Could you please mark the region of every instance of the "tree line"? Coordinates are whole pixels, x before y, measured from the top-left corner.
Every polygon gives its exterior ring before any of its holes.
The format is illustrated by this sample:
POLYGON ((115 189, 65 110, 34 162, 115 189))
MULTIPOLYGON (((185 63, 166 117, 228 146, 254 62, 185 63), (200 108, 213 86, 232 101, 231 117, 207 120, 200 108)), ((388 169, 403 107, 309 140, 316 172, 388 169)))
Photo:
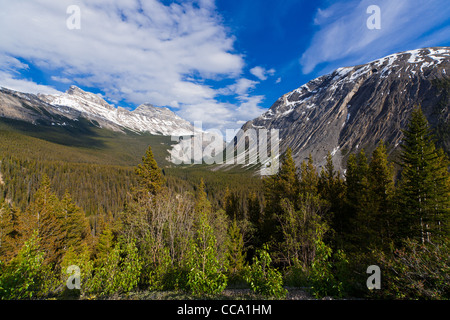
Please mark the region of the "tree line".
POLYGON ((307 287, 316 297, 331 296, 342 297, 347 296, 444 299, 449 297, 448 283, 450 271, 448 242, 449 234, 450 186, 449 162, 445 153, 435 146, 429 125, 418 107, 412 115, 404 136, 398 161, 401 171, 399 179, 395 179, 393 163, 388 160, 386 147, 382 140, 370 156, 363 151, 349 156, 345 173, 336 172, 329 153, 325 167, 318 173, 311 157, 297 168, 290 149, 284 154, 278 174, 263 179, 259 190, 242 193, 222 185, 223 195, 219 201, 210 201, 214 196, 202 178, 193 189, 175 189, 167 182, 167 178, 157 164, 150 147, 135 171, 135 180, 124 198, 124 206, 117 215, 103 214, 90 221, 83 209, 76 205, 69 194, 56 195, 48 178, 44 176, 30 204, 23 210, 4 201, 0 210, 0 297, 5 298, 26 298, 73 294, 84 297, 127 293, 139 290, 183 290, 199 296, 220 294, 228 286, 244 285, 265 296, 281 298, 286 294, 285 286, 307 287), (380 265, 383 275, 382 290, 367 290, 367 266, 380 265), (79 266, 81 285, 78 290, 67 291, 67 267, 71 265, 79 266))

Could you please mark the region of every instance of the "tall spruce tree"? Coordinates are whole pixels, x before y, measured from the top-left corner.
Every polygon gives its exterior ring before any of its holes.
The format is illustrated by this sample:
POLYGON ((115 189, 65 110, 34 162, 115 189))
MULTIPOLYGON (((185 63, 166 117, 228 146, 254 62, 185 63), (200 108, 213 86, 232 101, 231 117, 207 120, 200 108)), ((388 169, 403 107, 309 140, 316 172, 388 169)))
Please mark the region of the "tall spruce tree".
POLYGON ((345 195, 345 185, 340 172, 335 171, 331 153, 328 151, 326 165, 322 169, 319 177, 318 186, 318 191, 321 198, 327 202, 330 211, 327 214, 327 220, 331 229, 334 231, 334 237, 333 241, 336 246, 342 247, 343 221, 342 215, 344 211, 345 195))
POLYGON ((29 205, 24 213, 20 218, 20 231, 25 242, 36 230, 40 241, 40 245, 45 254, 45 264, 55 265, 59 263, 64 253, 64 242, 66 234, 63 227, 64 221, 64 217, 61 211, 60 199, 52 192, 50 180, 48 176, 44 175, 40 186, 35 195, 35 200, 29 205))
POLYGON ((152 151, 151 146, 149 146, 142 160, 142 163, 138 165, 135 169, 139 185, 138 190, 137 190, 139 194, 150 194, 155 195, 161 191, 165 183, 165 180, 161 170, 158 166, 152 151))
POLYGON ((348 245, 352 246, 351 250, 360 250, 357 248, 365 247, 364 235, 367 231, 367 223, 364 219, 365 212, 369 204, 370 191, 369 187, 368 178, 369 167, 367 158, 363 149, 357 155, 351 154, 348 159, 347 163, 346 180, 346 197, 345 214, 343 215, 344 235, 345 241, 348 245))
POLYGON ((281 205, 281 200, 285 199, 291 203, 296 209, 298 204, 299 184, 299 180, 297 174, 297 169, 294 162, 291 149, 288 148, 282 159, 279 172, 275 175, 267 177, 263 180, 265 202, 264 215, 261 237, 263 243, 273 239, 277 241, 281 241, 281 233, 279 229, 278 215, 283 211, 281 205))
POLYGON ((450 208, 448 162, 441 151, 436 150, 432 132, 420 106, 412 112, 409 124, 403 132, 404 138, 401 147, 402 152, 400 156, 402 169, 399 197, 401 212, 400 221, 401 225, 400 234, 403 238, 411 237, 424 242, 436 241, 443 236, 448 236, 449 206, 450 208))
POLYGON ((317 189, 318 185, 319 177, 313 163, 312 155, 310 153, 307 162, 303 161, 300 168, 299 192, 301 198, 306 197, 307 194, 313 195, 317 195, 317 189))
POLYGON ((393 198, 395 189, 394 182, 394 171, 393 164, 388 161, 386 145, 381 140, 379 144, 372 154, 372 157, 369 164, 368 180, 369 184, 370 194, 369 204, 367 209, 367 213, 365 218, 368 222, 368 233, 367 238, 375 247, 387 246, 394 235, 394 211, 393 198))

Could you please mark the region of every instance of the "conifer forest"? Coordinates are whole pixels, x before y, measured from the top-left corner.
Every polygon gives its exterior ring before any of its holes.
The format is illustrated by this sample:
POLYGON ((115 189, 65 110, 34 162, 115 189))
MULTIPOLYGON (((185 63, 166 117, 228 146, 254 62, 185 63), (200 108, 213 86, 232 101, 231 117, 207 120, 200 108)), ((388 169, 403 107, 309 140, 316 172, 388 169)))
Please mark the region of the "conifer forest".
POLYGON ((448 154, 437 144, 434 134, 420 108, 416 108, 409 120, 399 152, 391 153, 391 147, 380 140, 373 152, 349 153, 343 173, 335 170, 330 152, 325 166, 319 170, 311 156, 297 167, 289 148, 283 153, 278 174, 262 177, 249 167, 234 167, 228 170, 211 165, 173 166, 165 160, 162 137, 143 137, 127 158, 116 147, 92 149, 80 147, 74 143, 57 143, 41 136, 15 131, 3 120, 0 125, 0 299, 80 299, 137 298, 170 291, 180 296, 216 298, 234 288, 247 289, 253 297, 261 299, 285 299, 292 288, 300 288, 314 298, 413 299, 450 299, 450 179, 448 154), (377 266, 381 273, 381 288, 369 287, 370 266, 377 266))

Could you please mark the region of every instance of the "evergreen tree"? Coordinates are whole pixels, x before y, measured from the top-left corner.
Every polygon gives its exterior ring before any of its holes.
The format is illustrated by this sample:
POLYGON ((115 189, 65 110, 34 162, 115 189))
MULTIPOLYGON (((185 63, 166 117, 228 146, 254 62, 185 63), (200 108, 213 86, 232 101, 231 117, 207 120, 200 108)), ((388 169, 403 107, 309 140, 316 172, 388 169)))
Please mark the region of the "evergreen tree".
POLYGON ((312 155, 310 153, 307 162, 303 161, 301 165, 300 171, 299 192, 301 198, 305 197, 308 194, 313 195, 317 195, 317 192, 319 177, 313 163, 312 155))
POLYGON ((299 180, 297 174, 297 169, 294 162, 291 149, 288 148, 282 159, 279 172, 275 175, 264 178, 263 182, 265 203, 263 225, 261 235, 262 243, 270 241, 271 238, 277 242, 282 241, 282 235, 279 229, 280 228, 278 216, 282 211, 281 200, 285 199, 291 203, 295 208, 298 203, 299 185, 299 180))
POLYGON ((89 223, 82 209, 75 204, 68 193, 66 192, 61 202, 61 213, 63 216, 63 230, 65 237, 64 244, 65 248, 81 248, 82 243, 89 240, 88 239, 90 236, 90 230, 89 223))
POLYGON ((443 231, 447 230, 450 204, 448 182, 449 177, 448 164, 442 152, 436 150, 431 130, 420 107, 413 110, 407 129, 403 131, 404 137, 401 147, 402 151, 400 158, 402 169, 399 200, 401 209, 400 222, 403 226, 400 236, 416 238, 422 242, 431 241, 432 237, 436 240, 443 231))
POLYGON ((64 219, 62 214, 59 200, 52 190, 48 176, 44 175, 40 186, 35 195, 35 199, 20 218, 21 225, 20 232, 25 240, 29 238, 34 231, 36 231, 40 241, 41 248, 45 254, 45 263, 53 265, 60 262, 63 254, 64 246, 64 240, 66 235, 63 227, 64 219))
POLYGON ((20 246, 20 243, 18 238, 19 234, 18 225, 18 216, 20 213, 16 209, 5 202, 0 203, 0 261, 7 262, 16 255, 20 246))
POLYGON ((212 209, 212 208, 211 204, 207 198, 207 195, 205 189, 205 184, 203 178, 201 178, 201 180, 196 192, 196 198, 195 211, 198 212, 204 212, 207 216, 211 215, 212 209))
POLYGON ((245 255, 244 242, 242 234, 236 220, 233 220, 233 222, 229 228, 228 234, 227 249, 227 262, 228 270, 231 274, 235 275, 240 271, 244 270, 245 262, 245 255))
POLYGON ((335 171, 331 153, 328 151, 326 165, 321 171, 318 183, 318 191, 321 198, 326 201, 330 211, 327 213, 326 220, 329 224, 331 229, 335 234, 333 240, 337 246, 342 247, 342 235, 344 230, 342 212, 343 214, 345 199, 345 185, 340 173, 335 171))
POLYGON ((370 190, 369 192, 368 174, 369 168, 366 155, 363 149, 358 155, 351 154, 348 159, 347 163, 346 180, 346 203, 345 214, 343 215, 344 237, 347 244, 354 247, 350 250, 356 250, 356 248, 364 247, 368 243, 363 239, 364 235, 367 231, 367 224, 364 220, 365 211, 366 211, 369 204, 370 190))
POLYGON ((165 180, 163 174, 158 166, 153 154, 151 147, 149 146, 144 157, 142 159, 142 163, 138 165, 135 169, 139 185, 138 189, 138 193, 149 193, 154 195, 160 192, 165 184, 165 180))
POLYGON ((392 163, 388 162, 387 155, 387 149, 382 140, 374 151, 369 166, 369 174, 368 179, 370 191, 370 203, 367 209, 367 213, 365 218, 369 225, 369 233, 366 238, 371 243, 378 247, 388 244, 394 235, 394 209, 393 198, 395 189, 394 184, 394 171, 392 163))

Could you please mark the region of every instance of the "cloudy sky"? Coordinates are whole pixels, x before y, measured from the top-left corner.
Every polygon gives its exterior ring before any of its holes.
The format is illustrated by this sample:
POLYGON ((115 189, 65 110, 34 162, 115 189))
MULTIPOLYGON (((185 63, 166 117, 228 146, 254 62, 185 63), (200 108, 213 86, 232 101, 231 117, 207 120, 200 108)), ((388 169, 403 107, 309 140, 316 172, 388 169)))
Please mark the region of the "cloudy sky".
POLYGON ((321 75, 340 67, 362 64, 393 53, 428 46, 450 46, 450 8, 448 0, 379 0, 313 1, 291 0, 189 0, 185 1, 153 0, 0 0, 0 86, 24 92, 56 94, 67 90, 71 84, 86 90, 100 94, 111 104, 132 109, 145 102, 168 107, 189 121, 203 121, 203 128, 234 129, 265 111, 282 95, 321 75), (380 8, 380 29, 369 29, 366 22, 373 15, 366 9, 374 4, 380 8))

